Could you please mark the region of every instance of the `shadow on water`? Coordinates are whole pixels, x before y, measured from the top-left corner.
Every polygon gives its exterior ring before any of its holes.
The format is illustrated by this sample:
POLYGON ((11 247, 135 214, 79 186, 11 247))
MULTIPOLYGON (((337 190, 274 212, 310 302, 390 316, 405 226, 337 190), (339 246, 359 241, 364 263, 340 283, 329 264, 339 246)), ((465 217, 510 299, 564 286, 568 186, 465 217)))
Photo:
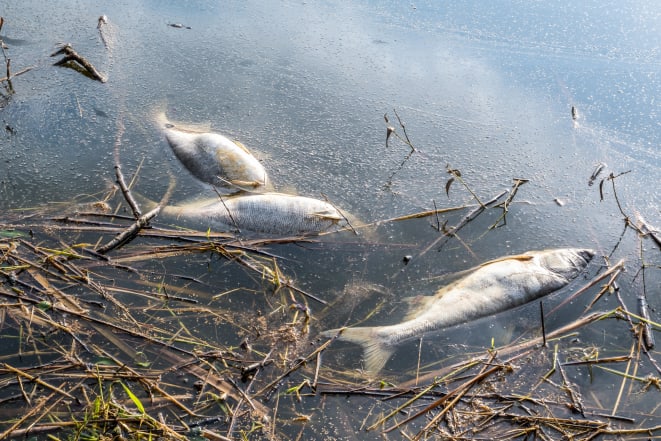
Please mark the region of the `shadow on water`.
POLYGON ((617 19, 587 5, 565 4, 552 12, 542 5, 512 6, 411 4, 313 5, 286 1, 279 5, 189 5, 121 2, 104 11, 97 5, 59 5, 9 1, 2 13, 3 62, 11 58, 10 81, 0 83, 0 385, 0 438, 104 439, 108 437, 194 439, 463 439, 474 437, 513 439, 594 439, 656 437, 661 430, 658 405, 660 365, 652 340, 660 331, 659 150, 661 135, 653 104, 659 90, 654 20, 624 4, 617 19), (181 167, 152 119, 159 110, 178 120, 204 124, 248 147, 265 166, 276 191, 329 200, 350 218, 353 229, 320 236, 286 237, 210 230, 204 223, 188 230, 179 219, 159 214, 141 227, 116 182, 117 160, 131 191, 159 201, 175 176, 170 204, 219 196, 181 167), (366 372, 358 345, 319 337, 322 331, 345 326, 377 326, 404 321, 412 299, 430 295, 485 261, 533 249, 589 246, 598 254, 576 281, 539 302, 412 339, 399 346, 380 373, 366 372), (81 75, 80 70, 52 66, 57 45, 68 42, 107 78, 105 84, 81 75), (127 230, 131 234, 126 244, 102 248, 127 230), (619 34, 635 20, 638 33, 619 34))

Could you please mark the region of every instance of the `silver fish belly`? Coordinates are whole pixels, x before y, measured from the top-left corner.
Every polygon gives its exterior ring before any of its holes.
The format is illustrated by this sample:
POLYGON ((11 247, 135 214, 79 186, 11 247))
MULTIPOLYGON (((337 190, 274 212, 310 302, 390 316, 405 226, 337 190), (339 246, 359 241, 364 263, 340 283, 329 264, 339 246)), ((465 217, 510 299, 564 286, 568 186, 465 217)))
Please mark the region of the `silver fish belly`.
POLYGON ((226 197, 198 203, 181 206, 169 206, 162 209, 163 214, 176 217, 216 231, 225 231, 233 229, 244 230, 261 233, 283 235, 293 234, 300 235, 320 233, 339 229, 347 225, 345 218, 333 205, 327 202, 311 198, 277 193, 261 193, 226 197))
POLYGON ((232 193, 247 189, 253 190, 264 187, 268 184, 268 176, 262 164, 242 145, 216 133, 200 133, 176 128, 162 115, 157 118, 167 140, 175 155, 188 171, 199 180, 219 188, 225 193, 232 193))
POLYGON ((381 370, 398 345, 403 342, 420 336, 426 332, 449 327, 492 315, 524 304, 539 298, 565 286, 585 268, 594 255, 594 250, 568 248, 528 252, 521 255, 506 257, 485 263, 464 278, 438 290, 434 296, 426 297, 422 304, 422 309, 409 314, 410 319, 395 325, 371 327, 359 327, 325 331, 322 335, 331 337, 340 333, 339 339, 363 345, 366 370, 375 373, 381 370))

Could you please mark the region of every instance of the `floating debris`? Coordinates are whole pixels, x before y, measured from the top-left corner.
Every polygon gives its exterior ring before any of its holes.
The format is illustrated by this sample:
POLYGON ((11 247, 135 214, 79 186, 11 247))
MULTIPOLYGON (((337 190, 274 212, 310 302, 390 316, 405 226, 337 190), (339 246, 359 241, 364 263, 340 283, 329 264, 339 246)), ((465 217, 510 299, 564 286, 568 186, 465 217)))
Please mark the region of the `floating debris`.
POLYGON ((601 162, 596 165, 594 170, 589 180, 588 185, 592 186, 597 178, 601 173, 607 166, 605 163, 601 162))
POLYGON ((191 27, 189 26, 184 25, 180 23, 167 23, 167 26, 174 28, 181 29, 191 29, 191 27))
POLYGON ((107 78, 98 71, 87 59, 80 55, 71 46, 68 42, 50 56, 53 57, 59 55, 64 55, 64 57, 53 64, 57 66, 62 66, 72 62, 78 63, 84 70, 83 72, 86 73, 94 79, 103 83, 107 82, 107 78))

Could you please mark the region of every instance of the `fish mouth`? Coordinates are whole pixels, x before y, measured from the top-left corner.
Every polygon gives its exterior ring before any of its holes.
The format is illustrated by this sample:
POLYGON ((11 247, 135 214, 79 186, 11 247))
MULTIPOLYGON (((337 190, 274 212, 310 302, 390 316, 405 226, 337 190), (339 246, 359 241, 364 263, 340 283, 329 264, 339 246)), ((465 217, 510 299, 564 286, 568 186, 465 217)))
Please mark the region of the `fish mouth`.
POLYGON ((577 249, 573 250, 575 251, 579 258, 580 258, 585 261, 586 265, 587 265, 596 254, 594 250, 588 249, 577 249))

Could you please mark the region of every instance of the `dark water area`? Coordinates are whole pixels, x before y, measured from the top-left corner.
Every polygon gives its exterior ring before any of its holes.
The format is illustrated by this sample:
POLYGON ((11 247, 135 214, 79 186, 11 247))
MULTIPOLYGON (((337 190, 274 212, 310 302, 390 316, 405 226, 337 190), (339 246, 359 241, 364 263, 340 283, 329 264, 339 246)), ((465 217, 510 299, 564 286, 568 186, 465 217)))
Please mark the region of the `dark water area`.
MULTIPOLYGON (((203 124, 244 144, 263 163, 276 190, 327 200, 366 224, 428 210, 469 206, 464 209, 424 218, 389 222, 308 242, 267 245, 268 256, 302 290, 334 305, 330 310, 310 299, 312 317, 309 347, 317 347, 320 330, 359 323, 373 326, 397 323, 406 315, 405 297, 434 294, 452 275, 498 257, 546 248, 581 247, 596 249, 597 257, 577 282, 544 300, 548 312, 606 267, 604 257, 612 264, 624 258, 626 270, 618 279, 622 302, 637 315, 637 297, 645 293, 653 322, 659 323, 661 307, 661 252, 652 240, 624 227, 625 214, 634 225, 661 226, 661 77, 661 15, 655 2, 410 2, 196 2, 116 2, 110 5, 81 1, 58 2, 4 1, 0 10, 5 22, 0 33, 13 72, 32 67, 0 90, 0 228, 31 210, 57 202, 79 203, 105 199, 115 184, 113 152, 120 119, 125 127, 120 150, 122 168, 128 176, 137 173, 134 191, 156 201, 166 192, 170 174, 176 178, 173 204, 216 194, 191 176, 176 159, 155 123, 155 114, 163 111, 174 121, 203 124), (441 248, 419 254, 440 236, 439 227, 456 225, 477 204, 471 191, 483 202, 510 188, 516 178, 524 180, 502 221, 503 210, 487 210, 441 248), (68 42, 109 78, 101 84, 69 68, 52 66, 57 45, 68 42), (340 293, 353 284, 381 287, 344 301, 340 293), (470 192, 457 180, 447 188, 448 169, 458 169, 470 192), (414 151, 394 135, 386 141, 387 124, 412 143, 414 151), (96 26, 101 14, 109 20, 102 33, 96 26), (600 163, 604 168, 589 186, 590 177, 600 163)), ((277 300, 262 293, 264 279, 215 255, 202 253, 135 263, 148 277, 125 275, 127 286, 142 290, 166 280, 194 297, 207 309, 271 317, 277 300), (201 284, 182 282, 174 274, 193 278, 201 284)), ((414 379, 419 365, 427 373, 539 329, 539 305, 535 304, 426 336, 397 350, 379 377, 398 385, 414 379)), ((281 409, 290 420, 276 431, 286 439, 325 439, 382 439, 378 431, 365 432, 364 420, 374 421, 387 407, 363 396, 305 396, 301 402, 282 392, 281 409), (308 422, 294 422, 297 414, 313 415, 308 422)), ((633 339, 627 325, 606 320, 592 325, 560 348, 564 359, 581 358, 592 347, 604 357, 628 354, 633 339)), ((567 371, 587 405, 604 413, 613 411, 623 376, 606 370, 570 367, 567 371)), ((322 376, 370 382, 362 371, 360 347, 337 341, 324 354, 322 376)), ((236 348, 250 331, 236 332, 231 320, 191 313, 179 317, 183 324, 216 344, 236 348)), ((616 409, 643 426, 659 426, 659 388, 634 382, 635 395, 616 409)), ((596 287, 546 318, 547 331, 576 321, 600 288, 596 287)), ((636 375, 658 379, 661 374, 649 358, 642 357, 636 375)), ((621 305, 613 292, 602 297, 592 310, 609 311, 621 305)), ((136 309, 150 302, 125 293, 119 298, 136 309)), ((16 344, 5 346, 0 356, 8 361, 19 349, 16 344)), ((109 281, 119 277, 114 269, 97 269, 109 281)), ((75 241, 95 243, 95 234, 80 234, 75 241)), ((154 225, 168 227, 177 222, 158 216, 154 225)), ((107 201, 115 208, 122 200, 119 192, 107 201)), ((291 380, 300 382, 312 375, 309 371, 291 380)), ((650 350, 651 360, 661 358, 657 349, 650 350)))

